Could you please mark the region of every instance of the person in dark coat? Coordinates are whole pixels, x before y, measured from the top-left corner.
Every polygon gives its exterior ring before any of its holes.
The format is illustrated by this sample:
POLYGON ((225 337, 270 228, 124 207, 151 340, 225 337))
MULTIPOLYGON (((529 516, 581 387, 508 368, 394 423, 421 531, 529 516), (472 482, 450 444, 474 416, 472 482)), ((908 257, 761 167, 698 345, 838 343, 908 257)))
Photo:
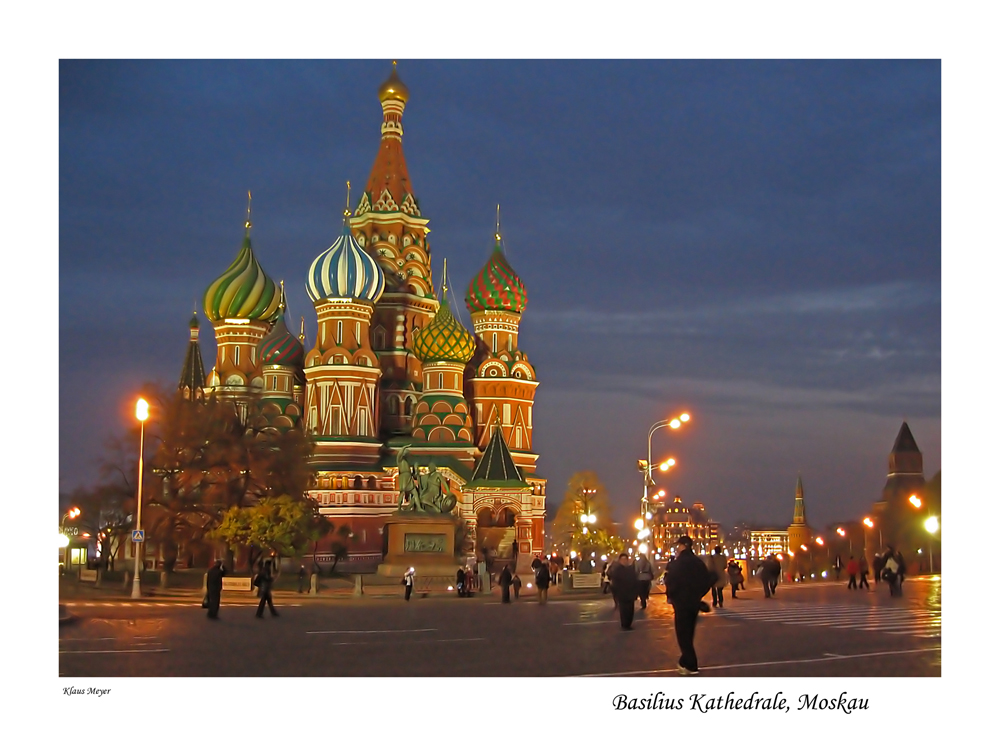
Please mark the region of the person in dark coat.
POLYGON ((221 560, 216 560, 212 568, 210 568, 207 574, 207 617, 213 619, 217 619, 221 600, 221 595, 223 583, 223 578, 226 573, 221 560))
POLYGON ((512 575, 508 565, 504 565, 503 569, 499 577, 499 584, 501 588, 502 603, 510 604, 510 589, 512 581, 512 575))
POLYGON ((306 582, 307 574, 304 565, 300 565, 300 569, 298 573, 298 593, 301 594, 304 592, 304 587, 306 582))
POLYGON ((465 587, 466 579, 465 572, 462 568, 457 569, 455 585, 457 591, 458 597, 465 597, 465 587))
POLYGON ((884 559, 882 553, 875 553, 873 560, 873 576, 876 587, 881 577, 884 564, 884 559))
POLYGON ((614 591, 622 629, 630 631, 633 622, 636 598, 639 597, 640 583, 636 569, 627 553, 621 553, 618 558, 617 563, 611 567, 612 587, 614 591))
POLYGON ((698 661, 694 646, 694 636, 699 612, 711 610, 701 599, 708 593, 715 583, 715 574, 691 551, 692 543, 691 537, 685 535, 678 539, 676 545, 678 551, 676 559, 669 563, 665 575, 665 582, 668 599, 674 608, 675 631, 681 654, 678 664, 678 672, 682 675, 698 674, 698 661))
POLYGON ((262 618, 265 605, 268 607, 272 616, 277 616, 279 615, 274 606, 272 596, 272 588, 275 576, 272 570, 272 561, 267 559, 261 571, 257 576, 257 585, 260 597, 260 601, 255 617, 262 618))
POLYGON ((646 554, 640 553, 637 557, 634 563, 634 567, 638 580, 639 587, 638 596, 640 600, 641 608, 645 609, 650 593, 655 571, 653 565, 646 554))
POLYGON ((536 580, 536 584, 538 591, 539 604, 543 605, 547 602, 548 590, 551 578, 548 565, 543 563, 538 566, 535 572, 536 580))
POLYGON ((769 598, 774 594, 781 571, 781 566, 775 555, 771 552, 762 562, 758 570, 758 574, 764 587, 765 597, 769 598))
POLYGON ((736 600, 737 597, 737 589, 743 582, 743 577, 742 568, 736 560, 732 560, 728 563, 727 570, 727 574, 731 588, 731 597, 736 600))
POLYGON ((514 593, 514 598, 519 600, 519 595, 522 583, 519 575, 515 572, 512 577, 512 585, 514 593))

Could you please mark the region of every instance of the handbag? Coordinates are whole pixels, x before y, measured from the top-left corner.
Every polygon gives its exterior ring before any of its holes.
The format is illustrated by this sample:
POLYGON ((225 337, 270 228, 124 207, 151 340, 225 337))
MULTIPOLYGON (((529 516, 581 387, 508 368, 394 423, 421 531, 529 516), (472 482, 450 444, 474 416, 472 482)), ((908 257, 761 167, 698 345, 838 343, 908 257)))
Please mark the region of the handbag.
POLYGON ((202 608, 206 608, 206 610, 209 606, 208 597, 207 593, 203 599, 201 606, 202 608))

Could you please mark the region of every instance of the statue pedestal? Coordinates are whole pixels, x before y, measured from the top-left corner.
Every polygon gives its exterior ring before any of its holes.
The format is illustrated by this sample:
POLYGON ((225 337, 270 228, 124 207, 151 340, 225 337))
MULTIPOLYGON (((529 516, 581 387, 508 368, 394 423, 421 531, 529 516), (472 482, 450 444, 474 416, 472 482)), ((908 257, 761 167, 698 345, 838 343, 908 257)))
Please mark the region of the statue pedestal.
POLYGON ((378 575, 400 577, 412 566, 417 576, 453 576, 460 565, 454 552, 455 530, 452 514, 428 514, 396 512, 385 525, 388 538, 387 553, 378 568, 378 575))

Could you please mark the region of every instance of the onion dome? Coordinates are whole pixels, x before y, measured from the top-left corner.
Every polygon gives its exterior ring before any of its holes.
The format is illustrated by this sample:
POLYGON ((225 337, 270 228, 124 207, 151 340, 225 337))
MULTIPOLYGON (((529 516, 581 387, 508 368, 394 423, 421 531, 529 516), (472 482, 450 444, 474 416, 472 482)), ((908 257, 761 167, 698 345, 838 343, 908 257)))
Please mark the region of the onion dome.
POLYGON ((280 301, 279 291, 275 283, 261 268, 252 251, 250 237, 250 224, 248 219, 246 232, 240 252, 227 270, 207 288, 204 298, 204 310, 207 317, 214 322, 226 319, 243 318, 271 322, 277 313, 280 301))
POLYGON ((414 340, 413 351, 422 362, 445 361, 465 363, 471 359, 475 351, 475 339, 452 315, 445 295, 434 318, 424 329, 419 332, 414 340))
POLYGON ((501 248, 499 236, 493 253, 485 265, 472 281, 467 292, 465 302, 472 313, 488 310, 501 310, 522 313, 527 306, 527 295, 525 286, 509 264, 501 248))
POLYGON ((258 346, 258 354, 260 358, 260 363, 266 365, 278 365, 298 367, 302 367, 304 363, 304 349, 302 343, 289 332, 285 323, 285 308, 283 297, 279 315, 268 334, 261 341, 258 346))
POLYGON ((394 60, 392 72, 390 76, 379 88, 378 93, 380 102, 384 102, 388 100, 399 100, 405 104, 408 100, 409 94, 408 87, 398 78, 396 70, 396 63, 394 60))
POLYGON ((309 269, 306 284, 307 293, 314 303, 327 298, 350 298, 375 302, 381 297, 385 287, 385 275, 376 260, 364 250, 350 232, 346 217, 342 234, 326 251, 315 259, 309 269))

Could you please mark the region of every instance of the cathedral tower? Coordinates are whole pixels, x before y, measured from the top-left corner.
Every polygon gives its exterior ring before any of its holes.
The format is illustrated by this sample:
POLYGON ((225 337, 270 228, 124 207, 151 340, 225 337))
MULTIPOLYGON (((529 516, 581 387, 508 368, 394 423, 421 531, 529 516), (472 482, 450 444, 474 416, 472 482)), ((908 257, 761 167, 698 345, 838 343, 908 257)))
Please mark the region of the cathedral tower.
POLYGON ((195 312, 189 322, 190 336, 189 343, 178 387, 178 395, 187 400, 195 401, 203 399, 206 382, 205 370, 199 344, 200 325, 195 312))
POLYGON ((373 346, 382 369, 381 392, 382 435, 407 435, 412 423, 412 411, 422 389, 422 364, 413 352, 414 338, 434 317, 437 307, 431 280, 431 262, 427 237, 429 220, 423 217, 411 185, 402 146, 402 116, 410 94, 397 75, 394 62, 391 75, 379 89, 379 98, 382 108, 381 144, 359 204, 351 221, 351 229, 358 243, 375 257, 385 274, 385 292, 376 309, 372 325, 373 346))
POLYGON ((305 381, 303 372, 304 354, 303 344, 288 331, 285 319, 286 307, 284 293, 284 285, 282 281, 279 311, 275 322, 270 331, 260 343, 258 347, 263 383, 258 417, 255 426, 260 430, 269 428, 281 432, 294 428, 301 428, 301 402, 305 381))
POLYGON ((305 412, 306 428, 316 442, 314 461, 321 463, 339 463, 374 464, 380 455, 378 386, 382 371, 369 339, 372 315, 385 287, 385 278, 379 265, 360 245, 351 232, 347 209, 341 236, 312 262, 306 281, 306 290, 316 309, 318 328, 315 347, 306 355, 304 372, 306 377, 305 412))
POLYGON ((518 349, 518 329, 522 314, 527 304, 527 294, 523 283, 508 263, 503 250, 498 218, 494 249, 487 262, 470 284, 465 299, 477 338, 477 351, 469 367, 467 385, 474 412, 475 442, 482 451, 490 441, 493 428, 499 423, 504 434, 504 438, 516 463, 530 473, 535 471, 537 455, 532 452, 533 406, 535 391, 538 385, 534 368, 528 361, 527 355, 518 349))
POLYGON ((258 344, 267 333, 278 311, 280 300, 279 290, 274 282, 259 265, 253 252, 250 239, 251 221, 249 205, 242 247, 236 258, 226 271, 207 288, 203 302, 205 314, 213 324, 217 345, 216 363, 208 378, 208 392, 235 402, 245 420, 249 402, 263 387, 257 352, 258 344))
POLYGON ((882 502, 890 502, 900 497, 906 497, 912 492, 922 490, 925 484, 922 454, 917 445, 908 425, 904 420, 898 433, 889 456, 889 471, 882 495, 882 502))

